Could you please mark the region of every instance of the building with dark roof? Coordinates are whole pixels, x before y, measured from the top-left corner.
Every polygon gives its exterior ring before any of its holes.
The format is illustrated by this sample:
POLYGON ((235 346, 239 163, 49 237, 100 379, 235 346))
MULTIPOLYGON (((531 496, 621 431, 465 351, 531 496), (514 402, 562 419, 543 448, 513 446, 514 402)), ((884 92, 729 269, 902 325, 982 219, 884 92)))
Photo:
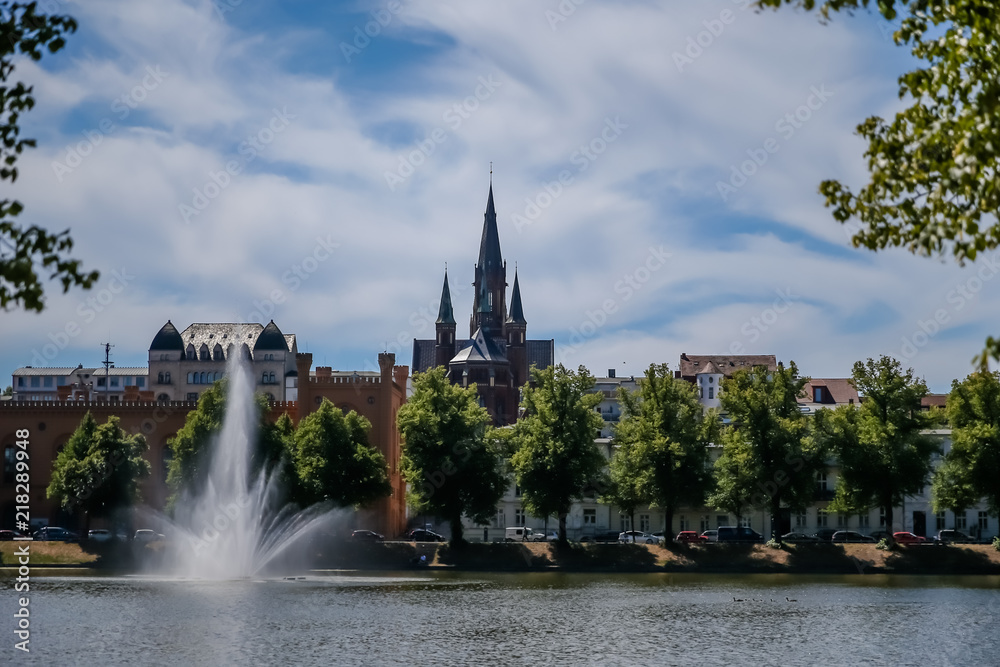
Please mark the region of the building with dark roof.
POLYGON ((474 273, 474 297, 470 319, 469 339, 459 340, 456 334, 457 327, 446 270, 443 286, 434 340, 413 340, 413 372, 423 372, 437 366, 446 366, 451 382, 465 386, 476 383, 482 405, 488 409, 496 425, 512 424, 517 418, 521 387, 528 381, 531 367, 546 368, 554 364, 554 340, 530 340, 526 338, 527 323, 524 316, 519 280, 516 270, 508 312, 506 296, 506 264, 502 257, 497 226, 493 192, 491 182, 485 214, 478 261, 474 273))
POLYGON ((293 401, 297 400, 296 338, 294 334, 283 334, 273 320, 266 325, 255 323, 193 323, 181 332, 168 320, 154 337, 149 349, 148 386, 159 402, 177 400, 196 401, 201 393, 224 375, 227 361, 232 354, 240 354, 252 363, 253 376, 256 380, 255 390, 276 401, 293 401))

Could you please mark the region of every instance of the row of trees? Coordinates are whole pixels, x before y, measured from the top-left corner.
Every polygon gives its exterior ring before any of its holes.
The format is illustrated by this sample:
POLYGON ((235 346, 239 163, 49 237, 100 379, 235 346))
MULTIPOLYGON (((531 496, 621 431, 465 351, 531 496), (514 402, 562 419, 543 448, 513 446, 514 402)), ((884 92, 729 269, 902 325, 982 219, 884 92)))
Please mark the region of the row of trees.
MULTIPOLYGON (((566 517, 573 501, 596 496, 628 515, 645 506, 662 508, 668 533, 677 508, 708 505, 741 517, 756 509, 770 512, 773 537, 780 540, 777 518, 783 510, 803 511, 816 501, 816 476, 836 460, 841 476, 828 510, 857 515, 881 507, 889 527, 893 526, 893 509, 928 485, 940 445, 927 431, 946 416, 921 410, 927 386, 891 357, 855 363, 851 379, 864 400, 858 405, 842 405, 807 417, 797 402, 808 379, 799 377, 795 364, 741 370, 725 381, 720 396, 725 421, 714 411, 704 412, 694 384, 674 378, 666 364, 650 365, 636 392, 618 390, 623 416, 615 431, 613 456, 608 462, 593 439, 603 422, 594 409, 602 397, 593 391, 595 380, 583 366, 575 372, 560 366, 533 372, 533 382, 523 390, 523 417, 511 428, 493 429, 473 387, 451 386, 441 368, 414 377, 415 394, 400 411, 398 424, 405 441, 403 463, 413 506, 449 519, 456 543, 462 540, 462 515, 484 524, 490 520, 512 476, 520 489, 525 510, 536 516, 558 516, 560 541, 566 541, 566 517), (713 444, 722 449, 713 466, 708 455, 713 444)), ((994 514, 1000 502, 1000 375, 978 372, 955 384, 945 413, 952 427, 954 445, 932 480, 935 507, 961 512, 985 498, 994 514)))
MULTIPOLYGON (((257 395, 257 437, 251 451, 251 475, 262 471, 279 477, 286 501, 303 507, 323 502, 338 506, 364 506, 391 493, 385 457, 369 444, 370 421, 353 411, 345 414, 325 398, 318 410, 303 418, 296 427, 286 413, 273 423, 268 418, 268 403, 264 395, 257 395)), ((116 512, 140 502, 140 481, 150 475, 150 464, 144 457, 148 449, 144 436, 123 431, 116 416, 99 426, 89 412, 56 459, 47 496, 58 499, 66 511, 84 510, 88 517, 113 517, 116 512)), ((208 482, 212 440, 220 433, 226 410, 226 380, 222 380, 201 395, 197 409, 188 414, 183 428, 168 443, 172 452, 166 481, 173 492, 168 505, 173 506, 183 492, 199 494, 208 482)))

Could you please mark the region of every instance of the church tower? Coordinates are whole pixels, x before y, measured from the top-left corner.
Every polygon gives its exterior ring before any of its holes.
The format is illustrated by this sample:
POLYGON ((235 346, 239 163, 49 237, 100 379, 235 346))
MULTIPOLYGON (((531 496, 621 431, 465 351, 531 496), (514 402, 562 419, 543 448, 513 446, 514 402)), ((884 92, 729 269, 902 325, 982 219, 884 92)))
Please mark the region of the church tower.
POLYGON ((454 316, 446 268, 438 316, 436 321, 435 360, 435 365, 447 367, 449 362, 456 352, 455 338, 457 325, 454 316))
POLYGON ((474 293, 474 303, 470 326, 470 337, 474 337, 477 330, 482 329, 486 335, 502 341, 504 336, 503 327, 506 320, 506 267, 501 254, 492 187, 491 182, 485 215, 478 263, 475 268, 474 293))

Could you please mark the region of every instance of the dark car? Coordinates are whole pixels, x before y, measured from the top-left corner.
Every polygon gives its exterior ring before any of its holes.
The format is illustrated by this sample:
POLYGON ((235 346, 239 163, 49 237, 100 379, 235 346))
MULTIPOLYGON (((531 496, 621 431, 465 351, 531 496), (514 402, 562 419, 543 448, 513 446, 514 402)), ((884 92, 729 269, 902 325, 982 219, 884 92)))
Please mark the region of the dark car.
POLYGON ((816 536, 798 532, 790 532, 785 534, 781 538, 783 542, 792 543, 814 543, 820 541, 816 536))
POLYGON ((433 542, 444 542, 448 540, 445 537, 432 531, 425 529, 414 529, 409 531, 404 535, 404 539, 408 541, 433 542))
POLYGON ((21 537, 23 535, 17 531, 9 530, 0 530, 0 541, 9 541, 13 540, 17 537, 21 537))
POLYGON ((855 531, 845 530, 843 531, 838 531, 833 534, 830 541, 836 543, 846 543, 873 542, 876 540, 873 537, 867 536, 855 531))
POLYGON ((763 542, 763 538, 760 534, 748 527, 744 526, 722 526, 718 528, 718 542, 763 542))
POLYGON ((870 533, 870 537, 872 537, 875 541, 879 541, 883 539, 887 539, 892 535, 889 531, 882 529, 878 529, 870 533))
POLYGON ((824 528, 818 531, 814 535, 819 541, 830 542, 834 534, 839 531, 835 530, 837 529, 824 528))
POLYGON ((351 540, 358 541, 381 542, 384 540, 384 536, 371 530, 354 530, 351 534, 351 540))
POLYGON ((957 530, 946 529, 938 532, 937 540, 942 543, 974 543, 975 541, 972 537, 957 530))
POLYGON ((597 533, 593 536, 585 535, 580 538, 580 542, 611 543, 618 543, 620 532, 618 531, 604 531, 606 532, 597 533))
POLYGON ((78 539, 77 534, 60 527, 47 526, 38 530, 33 536, 33 540, 44 541, 74 541, 78 539))

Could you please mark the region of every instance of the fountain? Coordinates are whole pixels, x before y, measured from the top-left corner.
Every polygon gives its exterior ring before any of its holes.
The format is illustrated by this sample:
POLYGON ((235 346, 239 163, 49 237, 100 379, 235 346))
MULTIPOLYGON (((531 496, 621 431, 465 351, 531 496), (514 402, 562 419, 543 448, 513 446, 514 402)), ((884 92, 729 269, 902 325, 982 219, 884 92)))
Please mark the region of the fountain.
POLYGON ((337 511, 326 505, 317 505, 301 511, 294 505, 281 506, 277 476, 262 468, 257 474, 251 470, 252 444, 257 435, 257 413, 253 394, 254 388, 247 362, 234 352, 227 363, 227 391, 225 415, 221 431, 213 440, 208 459, 209 470, 205 489, 197 494, 183 492, 177 502, 173 519, 158 514, 154 519, 163 526, 169 548, 165 556, 164 571, 177 576, 206 579, 239 579, 271 574, 278 567, 290 567, 296 546, 302 546, 324 525, 336 518, 337 511))

